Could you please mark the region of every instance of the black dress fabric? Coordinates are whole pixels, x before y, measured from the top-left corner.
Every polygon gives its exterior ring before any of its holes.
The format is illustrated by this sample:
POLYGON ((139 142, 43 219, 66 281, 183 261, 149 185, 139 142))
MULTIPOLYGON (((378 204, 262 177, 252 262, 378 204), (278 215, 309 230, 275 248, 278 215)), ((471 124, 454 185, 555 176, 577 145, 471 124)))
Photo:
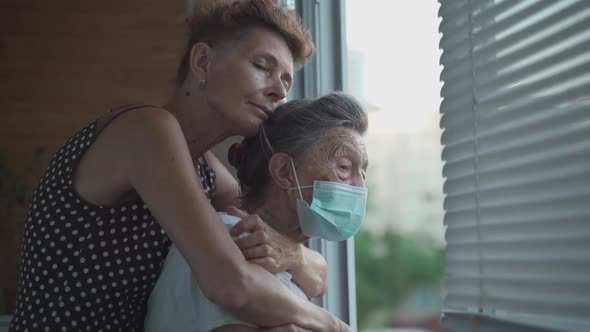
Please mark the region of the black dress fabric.
MULTIPOLYGON (((171 242, 160 225, 140 199, 110 207, 94 205, 84 200, 75 190, 73 184, 73 171, 81 157, 93 143, 99 133, 96 120, 71 137, 52 158, 35 192, 26 217, 21 255, 16 308, 8 330, 13 331, 142 331, 148 297, 157 279, 171 242)), ((211 198, 214 192, 215 174, 206 163, 196 162, 195 166, 207 195, 211 198)), ((144 106, 127 107, 124 112, 144 106)))

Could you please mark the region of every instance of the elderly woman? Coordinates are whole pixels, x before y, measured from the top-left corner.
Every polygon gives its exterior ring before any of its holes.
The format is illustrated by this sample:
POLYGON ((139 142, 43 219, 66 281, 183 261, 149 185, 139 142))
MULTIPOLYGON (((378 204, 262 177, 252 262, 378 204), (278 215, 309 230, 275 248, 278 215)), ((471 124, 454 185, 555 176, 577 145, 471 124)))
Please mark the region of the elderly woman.
MULTIPOLYGON (((242 191, 242 207, 249 213, 258 214, 274 229, 286 237, 301 243, 312 237, 335 241, 347 239, 357 231, 363 221, 366 204, 366 191, 364 180, 368 158, 361 138, 367 128, 367 116, 355 100, 343 94, 333 93, 315 100, 296 100, 280 106, 260 128, 257 136, 245 139, 239 147, 230 149, 229 160, 237 170, 238 178, 242 191)), ((192 275, 190 268, 177 249, 173 247, 167 256, 162 273, 150 297, 145 331, 258 331, 257 326, 241 321, 206 299, 192 275)), ((242 230, 240 226, 233 227, 240 219, 221 212, 223 221, 232 234, 238 237, 235 241, 239 247, 248 247, 249 238, 239 236, 242 230)), ((298 296, 307 300, 308 296, 298 286, 288 271, 274 274, 285 286, 298 296)), ((246 257, 252 259, 269 255, 270 246, 245 252, 246 257)), ((243 215, 243 211, 237 211, 237 215, 243 215)), ((262 236, 258 231, 253 235, 262 236)))
MULTIPOLYGON (((315 51, 310 37, 294 11, 280 8, 274 0, 199 0, 189 24, 187 47, 179 66, 177 85, 167 104, 161 106, 137 105, 118 108, 93 121, 73 135, 55 154, 35 191, 25 222, 16 307, 10 326, 10 331, 98 331, 103 330, 142 331, 149 295, 156 282, 170 245, 174 244, 183 255, 206 297, 223 308, 258 325, 278 327, 291 324, 318 331, 349 330, 346 325, 324 310, 293 295, 260 265, 250 263, 244 259, 248 252, 283 243, 268 232, 261 242, 252 236, 243 252, 233 243, 216 210, 227 207, 239 197, 238 184, 228 171, 208 150, 229 136, 253 136, 276 107, 284 103, 296 69, 303 65, 315 51)), ((274 247, 297 258, 291 261, 279 260, 280 268, 294 270, 293 278, 312 294, 325 270, 325 264, 320 255, 300 246, 274 247)), ((255 213, 244 218, 244 225, 265 225, 255 213)))

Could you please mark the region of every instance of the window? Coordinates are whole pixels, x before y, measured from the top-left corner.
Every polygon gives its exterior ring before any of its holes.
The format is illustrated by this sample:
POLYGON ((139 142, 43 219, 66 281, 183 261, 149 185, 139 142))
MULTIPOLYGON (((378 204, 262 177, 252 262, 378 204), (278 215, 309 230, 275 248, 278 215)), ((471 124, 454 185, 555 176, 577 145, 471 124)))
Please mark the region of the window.
POLYGON ((443 73, 442 134, 446 201, 447 274, 444 322, 453 331, 537 331, 546 329, 564 331, 587 331, 590 326, 590 158, 590 1, 450 1, 440 0, 443 73))
POLYGON ((444 272, 443 185, 439 119, 440 93, 440 57, 437 9, 438 3, 426 1, 346 0, 347 91, 357 97, 365 106, 369 114, 369 129, 366 135, 366 143, 370 161, 367 182, 369 190, 369 206, 363 228, 355 238, 357 319, 360 331, 378 328, 399 328, 406 327, 421 328, 425 331, 438 331, 442 297, 441 283, 444 272))
MULTIPOLYGON (((369 187, 372 210, 367 218, 366 229, 353 240, 341 243, 312 242, 311 247, 320 251, 329 261, 329 288, 326 296, 316 302, 361 331, 374 327, 394 326, 386 317, 412 309, 414 314, 427 315, 418 318, 429 324, 425 317, 432 317, 437 326, 441 307, 440 279, 444 268, 442 190, 440 130, 438 126, 440 98, 439 60, 437 4, 435 3, 349 0, 328 0, 314 1, 300 0, 295 2, 306 26, 312 30, 318 53, 304 69, 291 92, 291 98, 304 96, 315 97, 331 90, 343 90, 356 96, 371 112, 371 122, 367 141, 370 156, 369 187), (391 55, 374 49, 365 55, 361 46, 347 47, 353 34, 358 35, 365 27, 365 40, 388 34, 388 38, 376 38, 382 42, 390 42, 390 22, 392 18, 405 22, 425 33, 428 39, 415 44, 415 39, 409 38, 393 46, 383 46, 382 50, 418 47, 426 47, 429 54, 423 54, 418 50, 412 55, 407 53, 383 66, 383 74, 388 76, 362 80, 366 65, 381 54, 382 59, 391 55), (364 86, 374 92, 375 84, 396 85, 388 91, 380 89, 399 100, 384 104, 372 95, 365 95, 364 86), (394 245, 398 260, 411 256, 396 266, 381 263, 386 259, 379 251, 387 250, 389 242, 394 245), (377 264, 390 270, 367 278, 366 263, 373 258, 372 253, 377 253, 377 264), (409 58, 421 76, 416 77, 406 71, 404 75, 395 75, 409 58), (362 8, 361 18, 370 23, 354 21, 349 14, 362 8), (393 10, 397 14, 380 16, 382 21, 371 20, 371 16, 393 10), (385 296, 367 297, 370 292, 382 290, 385 296), (408 106, 409 92, 417 99, 408 106), (380 246, 367 245, 367 241, 385 243, 380 246), (372 241, 386 231, 386 239, 372 241), (396 167, 392 172, 388 172, 388 162, 396 167), (358 254, 366 249, 370 250, 369 256, 358 254), (362 288, 369 284, 376 286, 373 290, 362 288), (380 205, 391 208, 379 211, 380 205), (372 315, 369 324, 365 318, 372 315), (387 289, 393 283, 395 287, 387 289)), ((407 27, 400 22, 396 29, 403 33, 407 27)))

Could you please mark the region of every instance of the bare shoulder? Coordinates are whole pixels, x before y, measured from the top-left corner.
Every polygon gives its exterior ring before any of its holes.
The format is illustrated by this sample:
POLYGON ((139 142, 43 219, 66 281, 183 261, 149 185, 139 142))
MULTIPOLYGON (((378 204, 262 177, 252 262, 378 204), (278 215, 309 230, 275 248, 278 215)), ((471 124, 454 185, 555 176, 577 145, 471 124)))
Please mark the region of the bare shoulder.
POLYGON ((129 136, 129 134, 140 135, 152 133, 153 134, 164 134, 167 132, 176 132, 180 130, 180 126, 176 118, 169 112, 163 109, 155 107, 146 107, 138 111, 129 111, 122 114, 108 126, 105 130, 109 130, 114 134, 120 133, 129 136))
POLYGON ((167 111, 156 107, 147 107, 140 110, 128 111, 117 116, 104 127, 93 144, 81 159, 74 175, 74 186, 80 195, 92 203, 106 205, 115 203, 121 195, 133 189, 129 180, 129 175, 133 170, 134 160, 148 153, 152 153, 154 147, 168 144, 172 140, 182 140, 183 136, 178 122, 174 116, 167 111))

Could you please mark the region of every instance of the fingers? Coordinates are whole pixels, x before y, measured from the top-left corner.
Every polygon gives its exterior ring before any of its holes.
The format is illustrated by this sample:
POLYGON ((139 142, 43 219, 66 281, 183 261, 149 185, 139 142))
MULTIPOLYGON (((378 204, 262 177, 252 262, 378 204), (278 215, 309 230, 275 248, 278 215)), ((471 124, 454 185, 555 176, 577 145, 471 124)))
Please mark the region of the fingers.
POLYGON ((271 273, 275 273, 282 272, 282 270, 276 260, 268 257, 264 257, 266 258, 259 258, 248 260, 249 263, 255 264, 261 267, 271 273))
POLYGON ((254 233, 258 230, 263 230, 265 226, 264 222, 256 215, 251 215, 244 218, 231 229, 229 233, 233 236, 236 236, 242 233, 246 232, 250 233, 254 233))
POLYGON ((233 216, 243 219, 247 218, 250 215, 245 211, 240 209, 234 206, 229 206, 226 210, 227 213, 233 216))
POLYGON ((242 251, 244 256, 247 260, 258 258, 271 257, 275 258, 275 254, 274 251, 275 251, 270 245, 266 244, 262 244, 257 246, 246 249, 242 251))
POLYGON ((257 246, 268 242, 268 237, 267 233, 261 230, 260 230, 238 239, 234 241, 238 246, 242 250, 257 246))
POLYGON ((313 332, 313 331, 299 327, 299 326, 292 324, 287 324, 289 325, 285 325, 277 327, 272 328, 267 330, 262 330, 265 332, 313 332))

